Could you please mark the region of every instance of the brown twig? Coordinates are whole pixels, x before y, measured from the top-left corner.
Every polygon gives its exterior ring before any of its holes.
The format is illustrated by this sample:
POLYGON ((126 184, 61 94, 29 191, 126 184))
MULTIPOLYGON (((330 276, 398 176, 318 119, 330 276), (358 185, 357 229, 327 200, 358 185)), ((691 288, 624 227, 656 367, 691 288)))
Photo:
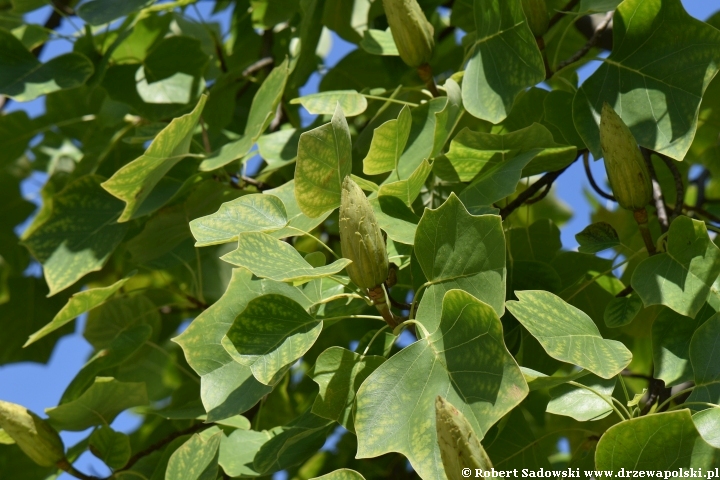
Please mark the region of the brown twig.
POLYGON ((583 155, 583 162, 586 175, 591 186, 596 193, 600 196, 604 198, 612 201, 616 201, 616 198, 611 194, 604 192, 596 182, 591 171, 589 161, 589 152, 585 152, 583 155))
POLYGON ((142 458, 164 447, 175 439, 184 435, 195 433, 211 426, 207 424, 199 423, 183 430, 174 432, 155 443, 133 455, 124 466, 116 471, 115 473, 129 469, 138 461, 142 458))
POLYGON ((57 462, 56 466, 67 473, 81 480, 101 480, 97 477, 88 475, 74 468, 72 464, 66 459, 64 459, 58 462, 57 462))
POLYGON ((616 293, 615 297, 619 298, 621 297, 625 297, 629 295, 633 292, 633 287, 630 285, 628 285, 621 291, 617 294, 616 293))
POLYGON ((657 154, 668 168, 673 176, 676 190, 676 203, 672 213, 672 220, 682 213, 683 204, 685 193, 682 177, 673 160, 665 155, 657 153, 657 154))
POLYGON ((418 67, 417 70, 418 74, 423 82, 424 82, 426 87, 435 98, 440 97, 440 94, 438 90, 434 79, 432 70, 429 64, 425 64, 418 67))
POLYGON ((645 160, 647 167, 652 179, 653 195, 653 201, 656 209, 656 213, 661 229, 663 233, 667 232, 669 227, 669 223, 663 194, 654 169, 651 158, 651 152, 647 149, 641 146, 641 151, 645 160))
MULTIPOLYGON (((537 181, 522 192, 512 201, 504 207, 500 209, 500 216, 504 219, 521 206, 531 200, 533 196, 546 186, 549 188, 554 181, 566 170, 571 166, 574 161, 562 169, 552 172, 547 173, 537 181)), ((547 192, 540 193, 543 197, 547 195, 547 192)), ((574 160, 576 161, 580 155, 574 160)), ((584 149, 581 153, 584 153, 584 149)))
POLYGON ((556 13, 550 20, 548 24, 548 30, 560 21, 566 14, 571 12, 578 4, 580 0, 570 0, 561 10, 556 12, 556 13))
POLYGON ((602 21, 597 27, 591 38, 586 42, 584 46, 567 59, 559 63, 556 69, 556 72, 561 70, 566 67, 579 60, 588 53, 590 49, 596 45, 611 22, 613 17, 614 11, 609 11, 602 21))
POLYGON ((265 57, 258 60, 246 68, 242 73, 242 77, 248 77, 268 66, 274 63, 273 57, 265 57))

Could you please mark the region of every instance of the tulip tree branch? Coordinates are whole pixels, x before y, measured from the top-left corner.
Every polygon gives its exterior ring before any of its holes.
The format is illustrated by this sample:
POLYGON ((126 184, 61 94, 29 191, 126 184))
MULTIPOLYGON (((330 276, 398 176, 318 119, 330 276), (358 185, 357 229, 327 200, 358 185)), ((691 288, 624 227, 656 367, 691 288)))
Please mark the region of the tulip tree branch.
POLYGON ((138 461, 142 458, 164 447, 175 439, 185 435, 192 434, 209 427, 210 425, 199 423, 183 430, 174 432, 155 443, 133 455, 124 466, 115 472, 125 471, 129 469, 138 461))
POLYGON ((591 171, 589 163, 589 152, 585 152, 583 155, 583 162, 586 175, 591 186, 596 193, 603 198, 613 201, 616 201, 616 198, 611 194, 609 194, 602 190, 595 180, 591 171))
MULTIPOLYGON (((613 17, 614 11, 609 11, 595 30, 591 38, 576 52, 570 57, 557 65, 556 72, 578 61, 590 51, 598 42, 608 27, 613 17)), ((552 71, 549 76, 552 76, 552 71)))
POLYGON ((676 203, 672 213, 672 220, 682 213, 683 204, 685 193, 682 177, 677 167, 674 163, 674 161, 665 155, 657 153, 657 154, 668 168, 673 175, 676 191, 676 203))
POLYGON ((656 213, 661 229, 663 233, 667 232, 669 227, 669 223, 663 194, 654 169, 651 159, 651 154, 649 150, 641 146, 641 151, 645 160, 647 167, 652 179, 653 195, 653 202, 656 209, 656 213))
POLYGON ((57 463, 57 467, 64 471, 70 475, 81 480, 101 480, 97 477, 91 476, 84 473, 74 468, 72 464, 68 460, 64 459, 57 463))

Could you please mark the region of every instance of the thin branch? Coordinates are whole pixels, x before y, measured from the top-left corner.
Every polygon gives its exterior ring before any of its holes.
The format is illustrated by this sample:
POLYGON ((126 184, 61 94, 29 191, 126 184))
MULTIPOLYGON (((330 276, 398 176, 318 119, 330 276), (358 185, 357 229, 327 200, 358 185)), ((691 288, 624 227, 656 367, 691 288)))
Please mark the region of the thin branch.
POLYGON ((586 175, 591 186, 596 193, 600 196, 604 198, 612 201, 616 201, 616 198, 611 194, 604 192, 596 182, 591 171, 589 161, 589 152, 585 152, 583 155, 583 162, 586 175))
POLYGON ((550 183, 549 182, 541 192, 540 194, 530 199, 525 202, 525 205, 530 205, 538 202, 545 198, 549 193, 551 190, 552 184, 550 183))
POLYGON ((274 59, 271 57, 265 57, 258 60, 246 68, 242 73, 242 77, 248 77, 268 66, 274 64, 274 59))
POLYGON ((616 295, 617 298, 629 296, 633 291, 633 287, 630 285, 629 285, 626 287, 616 295))
POLYGON ((125 471, 129 469, 138 461, 142 458, 164 447, 175 439, 184 435, 191 434, 209 427, 211 426, 207 424, 199 423, 183 430, 174 432, 132 456, 124 466, 115 472, 125 471))
POLYGON ((72 464, 66 459, 64 459, 56 463, 58 468, 59 468, 72 476, 81 480, 101 480, 97 477, 88 475, 74 468, 72 464))
POLYGON ((423 64, 417 68, 418 75, 425 84, 428 91, 436 98, 441 96, 437 88, 433 74, 432 69, 429 64, 423 64))
POLYGON ((696 185, 697 191, 697 196, 695 204, 698 206, 702 206, 705 202, 713 203, 719 201, 714 199, 712 200, 706 198, 706 182, 710 179, 711 175, 710 171, 706 168, 703 168, 703 171, 694 179, 689 182, 696 185))
POLYGON ((673 160, 665 155, 657 153, 657 154, 665 164, 673 175, 676 191, 676 204, 673 210, 672 219, 674 219, 682 213, 682 210, 685 193, 682 177, 673 160))
POLYGON ((647 167, 652 179, 653 195, 653 201, 656 208, 656 214, 663 234, 668 231, 669 225, 668 217, 663 194, 654 169, 651 159, 651 154, 649 150, 641 146, 641 151, 646 162, 647 167))
POLYGON ((571 13, 574 8, 579 4, 579 0, 571 0, 559 11, 557 11, 555 15, 551 18, 548 24, 548 30, 560 21, 566 14, 571 13))
POLYGON ((584 56, 596 45, 611 22, 613 17, 614 11, 609 11, 600 24, 596 28, 594 33, 584 46, 576 52, 569 58, 558 64, 556 71, 559 71, 568 66, 578 61, 584 56))
POLYGON ((201 125, 203 145, 205 152, 209 154, 212 150, 211 149, 211 145, 209 139, 208 133, 206 127, 203 117, 201 116, 199 120, 200 125, 201 125))
POLYGON ((696 206, 691 206, 684 203, 683 208, 688 212, 693 212, 703 217, 707 218, 707 219, 716 223, 720 223, 720 217, 717 216, 700 207, 696 206))
MULTIPOLYGON (((560 175, 571 166, 574 161, 562 169, 552 172, 547 173, 537 181, 522 192, 512 201, 504 207, 500 209, 500 216, 504 219, 508 216, 515 210, 533 198, 542 188, 552 184, 560 175)), ((544 197, 547 193, 540 194, 544 197)))

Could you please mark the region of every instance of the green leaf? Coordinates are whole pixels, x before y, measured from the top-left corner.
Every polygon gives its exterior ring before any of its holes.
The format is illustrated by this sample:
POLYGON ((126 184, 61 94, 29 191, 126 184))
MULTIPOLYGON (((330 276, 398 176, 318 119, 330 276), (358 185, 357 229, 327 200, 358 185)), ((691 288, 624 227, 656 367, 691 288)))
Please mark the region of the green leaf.
POLYGON ((699 106, 707 85, 717 72, 720 61, 720 31, 690 16, 684 9, 680 0, 668 0, 649 2, 642 0, 628 0, 619 5, 613 18, 613 49, 611 54, 595 72, 580 87, 573 101, 573 118, 579 133, 595 158, 602 157, 599 134, 600 111, 604 102, 610 104, 629 127, 640 145, 669 156, 677 160, 682 160, 689 148, 696 131, 699 106))
POLYGON ((654 371, 653 376, 664 381, 666 386, 670 387, 693 380, 693 370, 689 350, 691 340, 695 331, 715 312, 706 304, 694 319, 679 314, 667 308, 663 308, 653 323, 652 328, 652 342, 654 371))
POLYGON ((370 200, 371 205, 375 214, 378 224, 382 230, 386 232, 388 237, 392 240, 408 245, 413 245, 417 226, 420 219, 415 214, 405 203, 402 199, 394 196, 379 196, 370 200))
POLYGON ((389 28, 385 30, 370 29, 363 31, 363 38, 359 44, 362 49, 371 54, 385 56, 398 56, 399 54, 392 34, 389 28))
POLYGON ((431 158, 436 144, 435 134, 438 129, 437 122, 439 113, 446 109, 448 102, 447 96, 433 99, 415 108, 411 108, 412 124, 408 140, 399 161, 396 173, 391 173, 385 181, 390 182, 409 178, 424 161, 431 158))
POLYGON ((292 104, 300 104, 311 114, 321 115, 325 114, 330 115, 334 114, 337 106, 339 104, 345 116, 348 117, 356 116, 364 112, 367 108, 367 101, 365 97, 354 90, 346 90, 342 91, 329 91, 316 93, 293 99, 289 102, 292 104))
POLYGON ((0 28, 0 65, 4 66, 0 72, 0 93, 21 102, 29 101, 55 91, 77 87, 83 85, 92 74, 94 70, 93 64, 84 55, 77 53, 68 53, 54 58, 45 63, 41 63, 13 34, 6 30, 0 28))
POLYGON ((56 407, 45 409, 52 424, 60 430, 81 431, 96 425, 109 425, 120 412, 132 407, 148 404, 145 383, 125 382, 120 382, 111 377, 97 377, 93 385, 78 398, 74 400, 56 407))
POLYGON ((281 199, 285 207, 288 220, 287 226, 270 234, 276 238, 283 238, 301 235, 305 232, 309 232, 325 221, 332 211, 328 211, 318 217, 312 218, 302 212, 295 195, 295 180, 292 180, 277 188, 262 192, 268 195, 273 195, 281 199))
POLYGON ((148 325, 155 330, 159 330, 161 319, 156 305, 145 295, 139 295, 119 297, 108 300, 103 304, 89 313, 83 334, 85 338, 96 348, 101 349, 109 346, 120 333, 138 325, 148 325))
POLYGON ((26 347, 30 345, 73 320, 79 315, 92 309, 100 305, 121 288, 127 281, 130 277, 126 277, 107 287, 99 287, 75 293, 55 316, 52 321, 36 332, 31 335, 23 347, 26 347))
POLYGON ((28 24, 15 28, 11 31, 16 38, 18 38, 27 49, 31 50, 43 44, 48 40, 49 36, 48 30, 38 25, 28 24))
POLYGON ((340 259, 327 266, 315 268, 306 261, 295 248, 289 244, 264 233, 256 232, 245 232, 238 235, 238 248, 220 258, 233 265, 244 267, 253 272, 256 276, 282 282, 290 282, 296 285, 302 284, 314 279, 334 275, 346 267, 351 261, 347 259, 340 259))
POLYGON ((550 389, 551 399, 545 410, 549 413, 571 417, 580 422, 599 420, 608 416, 614 411, 609 403, 616 383, 615 378, 605 379, 592 375, 584 377, 577 382, 591 388, 605 397, 605 400, 589 390, 575 386, 566 384, 550 389))
POLYGON ((519 301, 508 301, 506 306, 516 319, 537 339, 548 354, 558 360, 579 366, 603 378, 607 379, 616 375, 632 361, 632 353, 620 342, 602 338, 596 325, 588 315, 564 301, 559 297, 549 292, 537 291, 515 291, 519 301))
POLYGON ((233 242, 238 239, 239 234, 246 232, 271 232, 279 230, 286 226, 288 222, 287 214, 283 203, 279 198, 272 195, 250 194, 222 204, 217 212, 191 221, 190 228, 196 240, 195 246, 198 247, 233 242))
POLYGON ((699 436, 688 410, 675 411, 643 416, 618 423, 607 430, 598 442, 595 458, 597 470, 608 470, 616 473, 621 469, 636 471, 641 470, 675 470, 697 466, 693 451, 699 436))
POLYGON ((317 217, 340 206, 341 186, 344 177, 351 173, 352 162, 351 141, 347 123, 341 108, 338 103, 331 122, 302 134, 300 138, 295 173, 295 195, 299 206, 303 213, 310 217, 317 217))
POLYGON ((273 385, 277 373, 282 373, 314 344, 322 330, 322 321, 314 318, 306 312, 302 306, 290 298, 276 294, 268 294, 251 300, 241 314, 236 317, 226 336, 230 343, 226 348, 235 361, 252 369, 253 374, 257 380, 266 385, 273 385))
POLYGON ((459 290, 452 290, 445 295, 442 305, 442 315, 435 332, 398 352, 368 377, 358 391, 355 424, 358 440, 357 458, 375 457, 391 451, 399 452, 407 457, 415 470, 424 479, 445 478, 437 443, 434 421, 435 397, 440 393, 464 414, 480 438, 484 437, 490 427, 518 404, 527 395, 528 389, 521 372, 502 340, 502 327, 496 312, 488 305, 459 290))
POLYGON ((253 466, 253 460, 258 451, 272 438, 272 434, 268 431, 236 430, 226 437, 222 438, 219 450, 219 463, 225 473, 232 477, 238 477, 242 476, 253 477, 257 477, 262 473, 255 470, 253 466))
POLYGON ((327 474, 311 479, 312 480, 365 480, 365 478, 359 473, 353 470, 342 468, 344 469, 339 469, 327 474))
POLYGON ((557 375, 549 376, 541 372, 536 371, 526 367, 521 366, 520 368, 531 392, 537 390, 555 387, 577 379, 589 374, 589 372, 585 370, 580 370, 574 373, 566 375, 557 375))
POLYGON ((173 453, 169 460, 165 476, 166 479, 181 480, 215 480, 218 473, 218 451, 223 435, 222 431, 218 431, 208 438, 203 438, 202 434, 195 434, 173 453))
POLYGON ((648 258, 638 265, 633 274, 631 284, 646 306, 662 304, 681 314, 694 318, 702 307, 709 295, 711 286, 720 273, 720 250, 709 238, 704 222, 681 216, 672 222, 668 234, 666 252, 648 258))
POLYGON ((211 171, 222 167, 245 156, 275 117, 276 111, 282 97, 290 73, 287 58, 282 63, 272 70, 255 94, 247 119, 244 135, 239 139, 225 145, 219 150, 213 153, 200 164, 200 171, 211 171))
POLYGON ((313 371, 313 380, 319 385, 319 392, 312 406, 312 412, 321 417, 336 421, 345 427, 348 431, 354 432, 353 411, 357 391, 368 376, 386 361, 384 357, 370 355, 364 356, 340 347, 334 346, 326 350, 318 356, 313 371))
POLYGON ((693 414, 693 421, 698 432, 706 442, 715 448, 720 450, 720 409, 716 408, 709 408, 693 414))
POLYGON ((124 201, 126 205, 118 221, 125 222, 136 217, 144 202, 150 195, 153 189, 168 172, 184 158, 188 156, 193 133, 204 107, 207 97, 202 96, 193 111, 178 118, 173 119, 155 138, 144 154, 121 168, 109 179, 102 184, 103 188, 116 197, 124 201))
MULTIPOLYGON (((151 49, 143 63, 145 80, 152 84, 169 78, 178 73, 183 73, 195 79, 200 79, 210 58, 203 52, 200 40, 188 36, 176 35, 165 38, 151 49)), ((186 102, 169 102, 173 103, 188 103, 186 102)))
POLYGON ((414 172, 406 179, 383 184, 378 191, 378 196, 392 196, 400 198, 407 206, 412 204, 419 194, 428 176, 432 172, 432 167, 427 160, 423 160, 414 172))
POLYGON ((100 350, 83 366, 66 388, 59 403, 63 404, 79 398, 86 389, 92 385, 96 377, 105 374, 111 369, 121 364, 133 356, 150 338, 153 331, 148 324, 139 324, 121 331, 110 343, 107 347, 100 350))
POLYGON ((572 106, 574 94, 569 92, 558 90, 553 90, 546 95, 543 102, 544 108, 544 118, 542 122, 551 132, 555 141, 565 145, 571 145, 575 146, 579 149, 587 148, 579 134, 573 122, 572 111, 572 106))
MULTIPOLYGON (((715 314, 696 330, 690 343, 689 353, 694 375, 695 388, 686 401, 690 402, 703 402, 717 404, 720 400, 720 314, 715 314)), ((689 407, 694 410, 705 410, 706 406, 693 405, 689 407)))
POLYGON ((545 70, 542 57, 532 34, 527 24, 520 0, 479 0, 474 3, 474 14, 477 37, 472 48, 471 56, 465 70, 462 92, 463 102, 467 111, 477 118, 497 123, 505 119, 513 104, 516 96, 526 88, 545 80, 545 70))
POLYGON ((286 284, 264 279, 254 279, 250 271, 241 269, 234 269, 225 294, 215 303, 197 317, 184 332, 173 340, 183 348, 188 363, 201 377, 201 398, 208 415, 208 421, 225 418, 247 411, 261 398, 272 390, 268 387, 260 383, 253 377, 251 369, 234 361, 221 345, 221 341, 236 318, 243 312, 250 301, 257 297, 271 293, 284 295, 296 301, 305 308, 309 308, 313 302, 299 289, 286 284))
MULTIPOLYGON (((565 167, 575 159, 576 151, 574 147, 561 145, 555 142, 550 132, 542 125, 534 123, 530 126, 505 134, 492 134, 463 129, 451 142, 447 157, 457 173, 460 181, 467 182, 477 177, 481 179, 490 177, 512 159, 524 154, 531 156, 520 168, 524 177, 565 167)), ((497 173, 498 179, 502 179, 502 175, 497 173)))
POLYGON ((122 204, 104 191, 101 187, 101 177, 90 175, 81 177, 69 184, 59 193, 54 196, 52 210, 48 219, 28 236, 23 242, 43 266, 44 275, 52 295, 72 285, 89 272, 100 270, 123 238, 127 230, 127 226, 116 223, 122 210, 122 204))
POLYGON ((604 316, 605 325, 610 328, 618 328, 630 324, 637 315, 643 308, 642 300, 636 295, 629 295, 629 296, 613 298, 608 304, 605 309, 604 316))
POLYGON ((618 247, 621 243, 618 235, 613 226, 605 222, 597 222, 586 227, 574 237, 579 244, 578 252, 592 254, 611 248, 618 247))
POLYGON ((91 452, 108 466, 113 469, 117 469, 122 467, 126 464, 130 457, 132 452, 129 438, 126 434, 115 431, 108 426, 102 426, 91 433, 89 440, 89 448, 91 452))
POLYGON ((15 160, 23 154, 27 147, 28 143, 35 134, 32 121, 25 111, 21 110, 9 113, 0 116, 0 139, 3 143, 3 148, 0 152, 0 164, 5 165, 15 160))
POLYGON ((94 0, 81 4, 77 10, 77 15, 89 24, 94 26, 103 25, 119 18, 130 14, 153 2, 155 0, 128 0, 121 2, 117 2, 110 0, 94 0))
POLYGON ((444 85, 447 96, 447 100, 442 110, 434 113, 435 118, 435 122, 433 138, 433 147, 430 156, 435 157, 443 151, 446 143, 455 129, 461 119, 464 112, 462 101, 462 93, 460 87, 454 79, 448 78, 444 85))
POLYGON ((396 119, 391 119, 374 129, 371 145, 367 155, 363 161, 363 172, 368 175, 372 175, 379 174, 395 170, 397 171, 399 161, 408 140, 412 123, 412 118, 409 107, 404 106, 396 119))
POLYGON ((442 299, 447 291, 458 288, 468 292, 492 307, 498 315, 503 315, 504 311, 506 268, 505 241, 500 217, 492 215, 475 216, 470 215, 457 197, 453 193, 442 206, 435 210, 426 209, 418 225, 414 241, 416 257, 429 284, 416 315, 430 333, 437 328, 441 310, 442 299))

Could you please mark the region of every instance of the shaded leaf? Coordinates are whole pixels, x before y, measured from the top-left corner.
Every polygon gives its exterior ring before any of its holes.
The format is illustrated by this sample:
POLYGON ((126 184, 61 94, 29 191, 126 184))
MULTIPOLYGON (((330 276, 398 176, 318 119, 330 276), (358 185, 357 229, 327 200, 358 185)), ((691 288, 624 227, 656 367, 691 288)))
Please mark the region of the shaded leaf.
POLYGON ((431 164, 424 160, 411 175, 406 179, 388 183, 381 185, 377 196, 392 196, 400 198, 408 207, 417 198, 428 176, 432 170, 431 164))
POLYGON ((549 292, 537 291, 515 291, 519 301, 510 301, 505 305, 513 315, 540 343, 548 354, 558 360, 579 366, 603 378, 610 378, 616 375, 632 361, 632 354, 621 342, 603 339, 591 318, 582 311, 565 302, 559 297, 549 292))
POLYGON ((91 433, 89 440, 89 448, 91 452, 108 466, 113 469, 117 469, 123 467, 129 459, 132 452, 129 438, 126 434, 115 431, 108 426, 102 426, 91 433))
MULTIPOLYGON (((686 401, 691 402, 703 402, 717 404, 720 400, 720 314, 716 314, 711 317, 696 330, 692 337, 689 350, 694 376, 695 387, 686 401)), ((694 410, 702 410, 709 407, 700 405, 691 405, 690 408, 694 410)))
POLYGON ((281 64, 274 68, 264 81, 254 96, 250 110, 248 114, 244 135, 239 139, 229 143, 213 153, 200 164, 200 171, 211 171, 222 167, 245 156, 275 117, 277 107, 281 100, 290 73, 288 67, 288 62, 286 58, 281 64))
POLYGON ((716 408, 710 408, 693 414, 693 421, 698 432, 706 442, 715 448, 720 450, 720 409, 716 408))
POLYGON ((325 418, 336 421, 350 431, 354 433, 353 408, 357 391, 366 378, 381 365, 385 362, 385 358, 380 356, 364 356, 340 347, 333 346, 324 351, 317 359, 313 371, 313 380, 319 385, 319 392, 312 406, 312 413, 325 418))
POLYGON ((311 114, 315 114, 320 115, 325 114, 330 115, 334 114, 337 106, 339 104, 345 116, 348 117, 356 116, 364 112, 367 108, 367 100, 363 95, 354 90, 346 90, 344 91, 328 91, 316 93, 297 98, 290 101, 291 104, 300 104, 311 114))
POLYGON ((605 325, 611 328, 618 328, 630 324, 637 315, 643 308, 642 300, 636 295, 629 295, 629 296, 613 298, 608 304, 605 309, 604 317, 605 325))
POLYGON ((416 316, 430 333, 437 328, 441 313, 442 297, 451 289, 459 288, 468 292, 492 307, 499 316, 504 312, 506 267, 505 242, 500 216, 490 215, 476 216, 470 215, 457 197, 452 193, 447 201, 436 210, 426 209, 417 227, 414 244, 419 265, 428 281, 429 286, 426 290, 416 316))
POLYGON ((295 180, 291 180, 280 187, 273 189, 264 191, 263 194, 273 195, 281 199, 285 207, 288 220, 287 226, 270 234, 276 238, 285 238, 300 235, 304 232, 309 232, 326 220, 332 211, 326 212, 317 217, 312 218, 302 212, 295 195, 295 180))
POLYGON ((250 368, 257 380, 266 385, 272 385, 276 375, 283 372, 312 346, 322 330, 322 321, 311 317, 301 305, 289 298, 278 294, 267 294, 251 300, 241 314, 236 317, 226 336, 230 343, 226 348, 235 361, 250 368))
POLYGON ((593 392, 583 388, 566 384, 555 387, 550 390, 551 399, 545 410, 549 413, 571 417, 580 422, 599 420, 610 415, 613 411, 610 398, 615 387, 616 378, 604 379, 591 375, 578 380, 578 383, 588 386, 605 397, 605 400, 593 392))
POLYGON ((507 115, 512 106, 516 96, 527 87, 537 84, 545 78, 545 70, 542 58, 534 38, 527 24, 520 0, 479 0, 474 3, 474 13, 476 32, 476 37, 469 62, 466 66, 462 92, 463 102, 467 111, 475 117, 495 123, 502 121, 507 115))
POLYGON ((592 254, 611 248, 613 248, 621 244, 618 234, 612 226, 605 222, 597 222, 586 227, 574 237, 579 244, 578 252, 592 254))
POLYGON ((702 307, 709 295, 711 286, 720 273, 720 250, 709 238, 704 222, 681 216, 672 222, 668 234, 666 252, 645 259, 637 267, 633 273, 631 284, 646 306, 662 304, 681 314, 694 318, 702 307))
POLYGON ((417 225, 420 220, 410 208, 398 197, 384 195, 369 200, 374 212, 379 226, 387 235, 392 240, 408 245, 412 245, 414 241, 417 225))
POLYGON ((203 438, 202 434, 195 434, 174 452, 169 460, 165 477, 166 479, 181 480, 216 480, 218 469, 218 452, 223 433, 218 431, 208 438, 203 438))
POLYGON ((190 228, 196 240, 195 246, 198 247, 231 242, 238 240, 238 235, 244 232, 272 232, 287 226, 288 220, 284 204, 279 198, 272 195, 250 194, 222 204, 217 212, 191 221, 190 228))
POLYGON ((124 201, 126 205, 118 221, 125 222, 137 216, 138 212, 150 195, 153 189, 170 170, 189 154, 193 132, 201 114, 206 101, 207 96, 202 96, 193 111, 178 118, 173 119, 155 138, 144 154, 121 168, 109 179, 102 184, 103 188, 116 197, 124 201))
POLYGON ((455 405, 465 416, 479 437, 483 437, 491 426, 520 402, 528 392, 527 386, 515 361, 506 348, 502 338, 502 326, 496 313, 492 308, 462 291, 452 290, 445 295, 442 305, 442 316, 434 333, 403 349, 371 374, 358 391, 355 423, 358 439, 358 458, 374 457, 394 450, 405 455, 422 478, 444 478, 434 422, 435 397, 439 394, 455 405))
POLYGON ((106 193, 101 187, 101 177, 89 174, 74 181, 53 197, 52 211, 46 221, 31 233, 23 242, 43 266, 43 272, 52 295, 72 285, 89 272, 100 270, 123 238, 128 227, 117 223, 122 210, 122 203, 106 193))
POLYGON ((536 371, 526 367, 521 366, 520 368, 525 379, 531 391, 542 389, 555 387, 577 379, 589 374, 589 372, 585 370, 580 370, 574 373, 566 375, 557 375, 549 376, 541 372, 536 371))
POLYGON ((89 313, 83 334, 86 340, 96 348, 101 349, 110 345, 117 337, 121 333, 138 325, 148 325, 155 330, 159 330, 161 321, 157 306, 144 294, 125 297, 117 297, 109 300, 89 313))
POLYGON ((81 86, 92 74, 94 70, 93 64, 84 55, 77 53, 68 53, 55 57, 47 62, 42 64, 12 33, 0 28, 0 64, 4 66, 0 72, 0 93, 22 102, 28 101, 55 91, 81 86))
POLYGON ((96 425, 109 425, 119 413, 129 408, 142 405, 146 405, 148 401, 145 384, 141 383, 120 382, 110 377, 97 377, 91 387, 75 400, 46 410, 48 416, 52 424, 58 429, 73 431, 81 431, 96 425))
POLYGON ((99 287, 75 293, 55 316, 52 321, 41 329, 31 335, 23 347, 28 346, 52 332, 65 325, 81 314, 94 308, 101 304, 121 288, 127 281, 130 277, 126 277, 107 287, 99 287))
POLYGON ((234 265, 244 267, 253 272, 256 276, 282 282, 290 282, 296 285, 305 283, 311 280, 336 274, 346 267, 351 261, 347 259, 339 259, 329 265, 316 268, 309 264, 294 247, 287 243, 260 232, 245 232, 238 235, 238 248, 222 257, 223 260, 234 265))
POLYGON ((96 26, 105 24, 119 18, 130 14, 152 2, 155 0, 126 0, 122 2, 117 2, 110 0, 94 0, 83 3, 77 10, 77 15, 90 25, 96 26))
POLYGON ((613 49, 611 54, 595 72, 580 87, 573 101, 573 118, 579 133, 595 158, 602 157, 599 135, 600 112, 604 101, 614 108, 629 127, 640 145, 669 156, 677 160, 682 160, 689 148, 697 127, 698 109, 706 87, 717 72, 720 61, 720 31, 688 15, 680 0, 664 0, 660 2, 647 2, 643 0, 631 0, 619 5, 613 18, 613 49))

